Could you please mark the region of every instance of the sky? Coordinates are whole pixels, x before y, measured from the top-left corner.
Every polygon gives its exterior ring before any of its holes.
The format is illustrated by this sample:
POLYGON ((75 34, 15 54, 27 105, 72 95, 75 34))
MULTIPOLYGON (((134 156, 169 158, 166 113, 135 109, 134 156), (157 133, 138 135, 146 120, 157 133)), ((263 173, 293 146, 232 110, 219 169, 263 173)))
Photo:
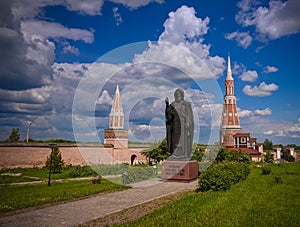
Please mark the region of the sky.
POLYGON ((28 129, 31 138, 38 140, 42 139, 59 138, 81 141, 96 141, 103 142, 103 132, 108 126, 108 120, 116 85, 119 84, 125 117, 125 127, 129 132, 129 140, 143 142, 158 141, 165 137, 164 109, 166 96, 172 103, 174 90, 179 86, 185 90, 185 99, 192 103, 195 123, 195 142, 209 144, 218 141, 228 55, 230 55, 240 122, 243 132, 250 132, 252 137, 258 138, 258 142, 262 142, 267 138, 276 144, 300 144, 300 105, 298 91, 300 80, 298 71, 300 55, 300 0, 243 0, 239 1, 227 0, 91 0, 84 1, 75 0, 0 0, 0 46, 1 50, 0 63, 0 140, 6 140, 13 128, 20 128, 21 140, 26 139, 28 129))

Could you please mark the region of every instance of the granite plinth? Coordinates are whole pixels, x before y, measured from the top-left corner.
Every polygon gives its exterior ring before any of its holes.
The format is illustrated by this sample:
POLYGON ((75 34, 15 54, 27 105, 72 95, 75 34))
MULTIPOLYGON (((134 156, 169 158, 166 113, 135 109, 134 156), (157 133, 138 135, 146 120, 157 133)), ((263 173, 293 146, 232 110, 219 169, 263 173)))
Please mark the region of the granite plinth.
POLYGON ((187 182, 196 179, 198 176, 198 162, 195 160, 183 161, 179 160, 177 161, 171 160, 167 160, 162 162, 162 179, 165 181, 185 181, 187 182))

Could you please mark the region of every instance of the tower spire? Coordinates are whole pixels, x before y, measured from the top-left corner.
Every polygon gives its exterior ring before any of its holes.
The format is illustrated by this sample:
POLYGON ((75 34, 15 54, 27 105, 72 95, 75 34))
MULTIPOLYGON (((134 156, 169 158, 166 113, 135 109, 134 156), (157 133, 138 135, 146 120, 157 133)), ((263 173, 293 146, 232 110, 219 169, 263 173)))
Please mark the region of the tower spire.
POLYGON ((111 129, 123 129, 124 127, 124 115, 122 107, 121 99, 119 90, 119 86, 117 83, 115 94, 111 111, 110 115, 110 119, 109 126, 111 129))
POLYGON ((228 52, 228 60, 227 73, 226 80, 233 80, 231 68, 230 58, 230 54, 228 52))

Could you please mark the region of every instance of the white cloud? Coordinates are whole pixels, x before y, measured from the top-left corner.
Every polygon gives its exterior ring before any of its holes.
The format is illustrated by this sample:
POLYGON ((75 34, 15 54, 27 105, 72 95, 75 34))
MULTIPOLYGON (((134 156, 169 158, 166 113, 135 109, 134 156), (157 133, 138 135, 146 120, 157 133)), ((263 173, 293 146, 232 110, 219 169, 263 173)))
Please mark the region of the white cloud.
POLYGON ((244 72, 243 73, 240 77, 242 79, 240 80, 252 82, 256 81, 256 80, 258 77, 258 75, 256 71, 253 71, 249 70, 244 72))
POLYGON ((236 32, 226 34, 225 37, 226 39, 231 40, 235 40, 238 44, 240 46, 245 49, 249 46, 251 45, 253 39, 249 34, 249 32, 240 32, 236 31, 236 32))
POLYGON ((279 71, 277 70, 279 69, 273 66, 266 66, 263 71, 265 73, 271 73, 279 71))
POLYGON ((79 52, 78 48, 75 47, 70 45, 69 43, 68 45, 66 45, 63 49, 63 53, 71 53, 77 55, 79 55, 80 52, 79 52))
POLYGON ((158 43, 156 44, 149 43, 149 49, 140 55, 135 55, 134 63, 148 61, 159 62, 173 66, 178 68, 186 73, 196 79, 202 79, 215 77, 217 78, 221 76, 225 67, 225 62, 223 58, 218 56, 209 56, 209 51, 210 45, 203 44, 204 39, 203 36, 207 33, 208 29, 209 18, 203 19, 196 17, 196 13, 193 7, 182 6, 174 12, 169 13, 169 18, 164 23, 164 30, 160 35, 158 43))
POLYGON ((246 85, 243 89, 243 91, 246 95, 250 96, 254 96, 258 97, 269 96, 273 94, 271 93, 275 91, 279 88, 275 83, 267 84, 264 82, 262 82, 258 87, 256 86, 251 87, 250 85, 246 85))
POLYGON ((267 130, 269 131, 264 131, 264 135, 270 135, 274 134, 274 131, 272 130, 267 130))
POLYGON ((39 63, 48 67, 51 67, 54 61, 55 55, 54 53, 55 49, 55 44, 41 36, 37 35, 32 35, 31 37, 27 37, 28 48, 27 49, 27 55, 26 55, 28 59, 33 60, 39 63))
POLYGON ((165 29, 163 33, 159 36, 159 41, 170 42, 174 44, 178 44, 186 41, 187 40, 193 41, 200 36, 207 34, 208 28, 209 18, 207 17, 203 20, 195 16, 196 13, 193 7, 182 6, 175 11, 177 12, 169 12, 169 18, 165 21, 163 25, 165 29))
POLYGON ((111 105, 112 103, 112 96, 111 98, 107 90, 103 90, 101 96, 98 98, 97 103, 100 104, 107 104, 111 105))
POLYGON ((298 118, 298 122, 288 129, 289 132, 294 133, 299 133, 300 136, 300 118, 298 118))
POLYGON ((146 6, 148 4, 152 2, 162 3, 165 1, 163 0, 108 0, 115 3, 121 4, 128 7, 132 9, 136 9, 142 6, 146 6))
POLYGON ((116 20, 117 27, 118 26, 123 22, 121 21, 123 21, 120 13, 118 12, 119 8, 117 7, 115 7, 111 10, 113 10, 113 16, 116 20))
POLYGON ((204 79, 221 76, 212 71, 207 63, 210 59, 201 59, 192 53, 189 48, 184 45, 174 45, 170 43, 159 43, 158 45, 150 44, 148 49, 140 55, 135 55, 134 63, 150 62, 154 62, 166 64, 177 68, 183 71, 195 79, 204 79))
POLYGON ((67 28, 60 24, 52 22, 40 21, 34 21, 30 20, 32 21, 22 21, 21 24, 21 30, 23 34, 26 41, 30 40, 32 36, 37 35, 41 36, 45 38, 58 38, 56 39, 63 38, 68 39, 76 41, 83 41, 87 43, 92 43, 94 40, 94 36, 92 32, 87 30, 80 29, 74 28, 67 28))
POLYGON ((77 11, 84 14, 93 15, 101 15, 101 9, 103 5, 103 0, 83 0, 85 1, 79 0, 67 0, 66 3, 67 10, 68 9, 72 11, 77 11))
POLYGON ((240 118, 259 117, 257 116, 268 116, 272 114, 272 110, 268 107, 268 108, 262 110, 256 109, 258 110, 244 110, 238 109, 238 113, 240 118))
POLYGON ((299 12, 300 8, 300 2, 297 0, 289 0, 284 2, 272 0, 269 3, 269 7, 265 7, 261 6, 257 8, 259 1, 253 1, 243 0, 236 5, 241 9, 236 16, 236 21, 240 24, 244 26, 252 26, 252 25, 256 27, 256 31, 263 40, 265 38, 273 40, 284 36, 298 33, 300 29, 300 16, 299 12))

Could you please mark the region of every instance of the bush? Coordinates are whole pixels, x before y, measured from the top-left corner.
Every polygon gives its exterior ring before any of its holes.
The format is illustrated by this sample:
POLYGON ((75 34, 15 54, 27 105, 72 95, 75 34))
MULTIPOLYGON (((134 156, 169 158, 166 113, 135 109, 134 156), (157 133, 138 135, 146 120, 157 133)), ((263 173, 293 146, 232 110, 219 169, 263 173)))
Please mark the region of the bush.
POLYGON ((82 177, 90 176, 94 174, 94 172, 91 167, 87 166, 79 166, 81 165, 76 166, 68 165, 68 166, 64 168, 65 174, 66 176, 71 178, 82 177))
POLYGON ((270 167, 263 167, 262 170, 262 174, 265 175, 269 175, 271 172, 272 171, 270 167))
POLYGON ((128 168, 122 175, 124 184, 128 184, 145 180, 149 179, 153 173, 153 168, 151 167, 130 167, 132 168, 128 168))
POLYGON ((230 189, 231 185, 235 184, 245 179, 249 175, 250 171, 249 166, 243 163, 222 163, 220 164, 214 164, 211 166, 203 173, 199 176, 199 191, 206 191, 210 190, 217 191, 224 191, 230 189))
POLYGON ((295 162, 295 157, 291 155, 290 154, 287 158, 287 161, 290 162, 295 162))

